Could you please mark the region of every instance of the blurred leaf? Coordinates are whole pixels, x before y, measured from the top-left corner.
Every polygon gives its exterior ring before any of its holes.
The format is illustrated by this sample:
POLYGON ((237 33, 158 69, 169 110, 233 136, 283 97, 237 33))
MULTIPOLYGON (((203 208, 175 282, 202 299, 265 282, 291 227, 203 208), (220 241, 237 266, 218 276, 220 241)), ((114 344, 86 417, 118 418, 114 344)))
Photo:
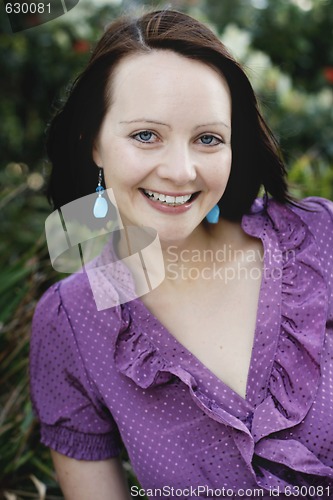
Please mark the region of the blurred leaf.
POLYGON ((17 500, 17 496, 11 493, 5 491, 4 494, 5 499, 8 500, 17 500))
POLYGON ((37 490, 39 495, 38 500, 45 500, 46 490, 46 485, 39 480, 33 475, 28 476, 30 477, 36 487, 37 490))

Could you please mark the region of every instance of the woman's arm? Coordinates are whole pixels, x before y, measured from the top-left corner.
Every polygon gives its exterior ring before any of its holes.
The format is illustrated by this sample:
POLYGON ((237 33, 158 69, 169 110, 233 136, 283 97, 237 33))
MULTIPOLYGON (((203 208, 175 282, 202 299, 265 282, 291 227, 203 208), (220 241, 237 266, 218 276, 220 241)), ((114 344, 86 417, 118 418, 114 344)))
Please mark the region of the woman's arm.
POLYGON ((51 454, 56 471, 58 480, 66 500, 130 500, 131 498, 120 458, 112 458, 107 460, 97 461, 86 461, 73 459, 65 456, 51 449, 51 454))

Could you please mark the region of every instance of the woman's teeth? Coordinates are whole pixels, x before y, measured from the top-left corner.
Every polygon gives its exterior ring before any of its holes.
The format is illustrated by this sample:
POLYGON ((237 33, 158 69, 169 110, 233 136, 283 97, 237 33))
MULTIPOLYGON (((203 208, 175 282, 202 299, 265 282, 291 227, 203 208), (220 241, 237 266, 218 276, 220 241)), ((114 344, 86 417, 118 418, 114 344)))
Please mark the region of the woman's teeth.
POLYGON ((147 190, 144 189, 143 191, 145 195, 151 199, 153 201, 158 201, 172 206, 181 205, 189 201, 192 196, 192 194, 189 195, 175 196, 164 195, 164 194, 147 190))

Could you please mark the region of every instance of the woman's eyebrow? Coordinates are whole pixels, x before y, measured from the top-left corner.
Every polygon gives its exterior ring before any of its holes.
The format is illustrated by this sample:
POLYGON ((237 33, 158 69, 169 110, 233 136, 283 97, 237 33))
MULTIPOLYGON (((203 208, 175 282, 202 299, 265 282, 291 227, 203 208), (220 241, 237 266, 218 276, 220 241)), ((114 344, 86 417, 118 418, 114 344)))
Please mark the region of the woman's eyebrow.
MULTIPOLYGON (((126 124, 137 123, 142 122, 151 123, 168 127, 170 130, 171 126, 165 123, 158 121, 145 118, 139 118, 141 119, 137 119, 126 121, 121 121, 118 123, 122 124, 126 124)), ((222 121, 218 121, 216 122, 212 122, 198 125, 193 128, 193 130, 203 127, 219 125, 221 125, 229 129, 231 127, 222 121)))
POLYGON ((137 119, 126 121, 121 121, 118 123, 123 124, 128 124, 141 122, 152 123, 154 124, 166 126, 166 127, 171 128, 171 126, 162 122, 145 118, 139 118, 141 119, 137 119))
POLYGON ((213 122, 202 124, 199 125, 194 128, 194 130, 198 129, 198 128, 210 126, 221 125, 229 129, 230 129, 230 126, 225 123, 226 122, 220 121, 216 121, 218 122, 213 122))

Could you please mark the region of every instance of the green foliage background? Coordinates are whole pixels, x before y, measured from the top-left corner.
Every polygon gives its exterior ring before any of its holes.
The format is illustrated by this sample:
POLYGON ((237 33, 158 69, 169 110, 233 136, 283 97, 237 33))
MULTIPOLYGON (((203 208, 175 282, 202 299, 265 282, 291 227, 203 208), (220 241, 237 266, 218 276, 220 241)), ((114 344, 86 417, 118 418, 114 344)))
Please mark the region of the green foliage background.
MULTIPOLYGON (((38 441, 38 427, 32 413, 28 388, 28 357, 30 324, 35 305, 42 292, 54 281, 61 278, 50 267, 44 236, 44 222, 50 210, 44 195, 45 183, 49 169, 44 150, 45 129, 54 109, 65 96, 68 84, 81 70, 88 58, 92 45, 102 32, 105 24, 130 7, 140 7, 144 2, 125 1, 97 7, 82 1, 80 5, 58 20, 15 34, 11 33, 3 5, 0 6, 0 62, 1 74, 0 111, 1 118, 0 139, 1 162, 0 167, 0 388, 0 498, 63 498, 56 484, 48 452, 38 441)), ((332 42, 333 6, 330 0, 175 0, 167 4, 189 13, 210 24, 236 57, 242 61, 261 101, 263 113, 279 139, 287 162, 292 192, 299 197, 317 195, 333 199, 332 136, 333 90, 333 46, 332 42)), ((136 481, 128 467, 129 483, 136 481)), ((149 6, 164 6, 153 0, 149 6)))

